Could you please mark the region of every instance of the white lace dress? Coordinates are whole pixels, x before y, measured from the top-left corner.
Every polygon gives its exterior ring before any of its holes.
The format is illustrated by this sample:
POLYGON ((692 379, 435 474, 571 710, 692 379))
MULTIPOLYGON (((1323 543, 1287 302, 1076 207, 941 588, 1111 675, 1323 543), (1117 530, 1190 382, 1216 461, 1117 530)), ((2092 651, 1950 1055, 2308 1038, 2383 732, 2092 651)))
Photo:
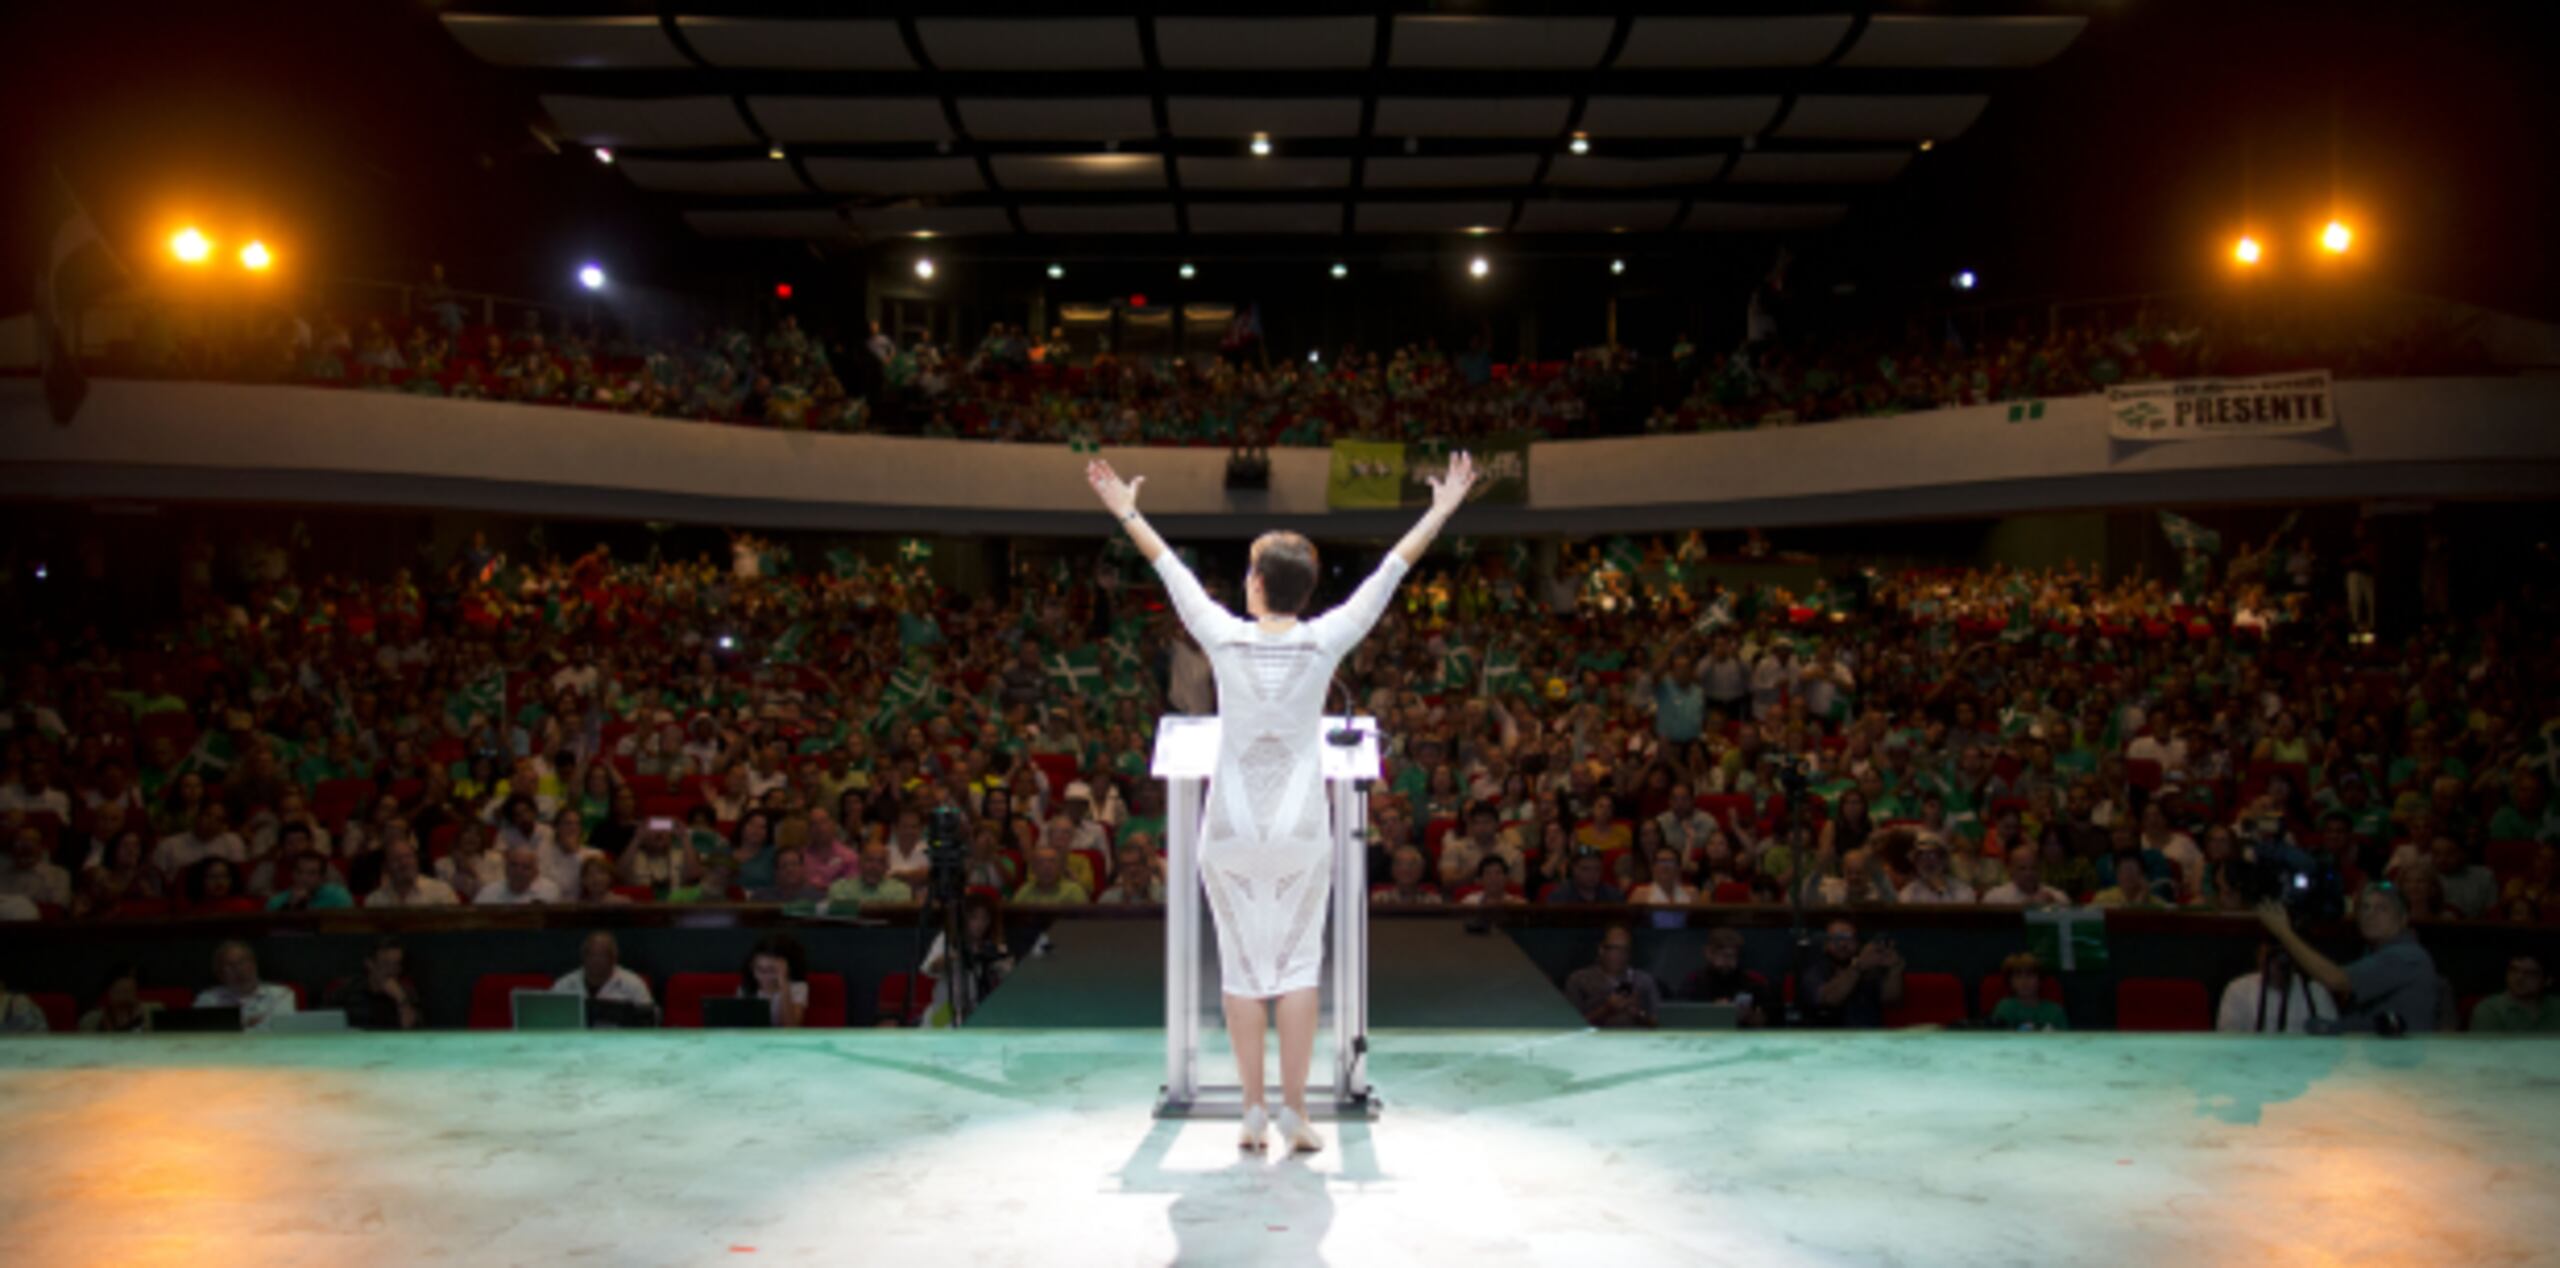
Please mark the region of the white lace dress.
POLYGON ((1217 929, 1224 994, 1265 999, 1318 985, 1323 951, 1322 929, 1332 880, 1332 838, 1320 764, 1322 713, 1335 666, 1377 622, 1407 566, 1392 552, 1344 605, 1275 634, 1216 605, 1170 549, 1155 564, 1184 627, 1207 653, 1218 687, 1221 742, 1200 839, 1199 869, 1217 929))

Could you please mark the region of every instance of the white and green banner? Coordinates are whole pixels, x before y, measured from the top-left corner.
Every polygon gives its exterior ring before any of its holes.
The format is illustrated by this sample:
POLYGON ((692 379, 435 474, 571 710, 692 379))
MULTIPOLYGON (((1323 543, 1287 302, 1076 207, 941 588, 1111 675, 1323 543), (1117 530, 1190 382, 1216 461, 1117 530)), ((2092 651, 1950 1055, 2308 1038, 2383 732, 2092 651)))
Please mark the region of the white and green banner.
POLYGON ((2337 426, 2330 372, 2326 369, 2249 377, 2182 380, 2110 386, 2107 392, 2110 434, 2114 439, 2153 442, 2306 434, 2337 426))

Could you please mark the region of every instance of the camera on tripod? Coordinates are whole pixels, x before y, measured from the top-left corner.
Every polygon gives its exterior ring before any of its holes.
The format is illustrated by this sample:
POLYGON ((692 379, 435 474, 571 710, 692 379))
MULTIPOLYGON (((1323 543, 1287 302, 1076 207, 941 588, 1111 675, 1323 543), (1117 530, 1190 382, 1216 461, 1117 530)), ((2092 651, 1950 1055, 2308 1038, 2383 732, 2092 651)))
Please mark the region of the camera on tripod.
POLYGON ((957 807, 946 804, 933 810, 927 818, 926 829, 927 860, 929 864, 928 899, 935 904, 958 904, 965 895, 968 852, 964 815, 957 807))
POLYGON ((2251 907, 2270 899, 2280 902, 2296 924, 2317 920, 2335 920, 2346 912, 2346 888, 2342 876, 2334 864, 2314 856, 2283 839, 2278 828, 2262 827, 2244 849, 2231 874, 2235 890, 2251 907))

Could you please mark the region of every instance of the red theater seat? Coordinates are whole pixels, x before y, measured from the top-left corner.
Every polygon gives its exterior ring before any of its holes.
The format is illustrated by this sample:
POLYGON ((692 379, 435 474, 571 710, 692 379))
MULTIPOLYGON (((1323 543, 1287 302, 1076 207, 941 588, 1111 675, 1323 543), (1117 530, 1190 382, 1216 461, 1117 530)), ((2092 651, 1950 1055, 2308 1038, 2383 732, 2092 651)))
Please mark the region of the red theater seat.
POLYGON ((475 982, 467 1025, 471 1030, 506 1030, 512 1027, 512 993, 517 990, 547 990, 557 978, 553 975, 530 973, 491 973, 481 975, 475 982))
POLYGON ((2205 984, 2194 980, 2171 978, 2124 978, 2117 985, 2116 1027, 2119 1031, 2200 1032, 2213 1029, 2213 1011, 2205 984))
POLYGON ((906 997, 911 974, 901 971, 884 974, 878 986, 876 999, 879 1018, 898 1019, 901 1025, 913 1026, 922 1020, 928 1009, 932 994, 930 981, 919 976, 914 979, 914 999, 910 1008, 906 997))
POLYGON ((196 992, 185 988, 173 987, 139 987, 136 992, 138 1001, 146 1003, 155 1003, 164 1008, 188 1008, 194 1005, 196 992))
POLYGON ((52 1033, 63 1034, 76 1032, 79 1012, 75 999, 70 994, 50 992, 30 992, 29 997, 42 1011, 52 1033))
POLYGON ((1906 972, 1904 976, 1904 994, 1902 1002, 1886 1010, 1883 1024, 1890 1029, 1924 1025, 1954 1025, 1962 1023, 1966 1018, 1960 981, 1954 974, 1930 972, 1906 972))
POLYGON ((711 973, 689 972, 674 974, 668 979, 665 1002, 665 1023, 672 1028, 701 1028, 704 998, 714 996, 735 997, 740 993, 743 979, 738 972, 711 973))
POLYGON ((848 994, 845 977, 836 973, 810 973, 807 980, 809 988, 807 1006, 803 1016, 803 1026, 809 1028, 844 1028, 848 1023, 848 994))

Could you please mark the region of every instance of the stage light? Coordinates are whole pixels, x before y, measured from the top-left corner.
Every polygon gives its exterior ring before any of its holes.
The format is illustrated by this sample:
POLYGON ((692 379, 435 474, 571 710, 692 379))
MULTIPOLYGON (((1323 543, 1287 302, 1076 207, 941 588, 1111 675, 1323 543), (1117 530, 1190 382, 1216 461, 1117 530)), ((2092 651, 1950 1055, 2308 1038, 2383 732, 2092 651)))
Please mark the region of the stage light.
POLYGON ((253 240, 241 248, 238 258, 243 268, 250 271, 265 271, 272 263, 272 255, 262 242, 253 240))
POLYGON ((609 147, 594 147, 593 153, 596 160, 601 164, 610 165, 614 162, 614 153, 609 147))
POLYGON ((170 247, 174 256, 182 262, 190 264, 201 264, 209 258, 212 244, 199 230, 191 226, 178 231, 170 241, 170 247))
POLYGON ((2347 251, 2352 241, 2352 231, 2340 221, 2333 220, 2327 224, 2322 232, 2320 241, 2323 248, 2333 254, 2340 254, 2347 251))
POLYGON ((2262 254, 2260 244, 2252 237, 2244 235, 2238 239, 2233 248, 2233 260, 2242 265, 2254 265, 2259 262, 2262 254))
POLYGON ((788 300, 793 297, 793 286, 788 283, 777 283, 774 289, 775 296, 779 299, 788 300))
POLYGON ((1568 148, 1571 153, 1578 156, 1587 154, 1591 148, 1587 133, 1577 132, 1569 139, 1568 148))
POLYGON ((1626 266, 1624 259, 1614 259, 1610 262, 1609 270, 1612 275, 1621 275, 1625 272, 1626 266))
MULTIPOLYGON (((1307 359, 1310 364, 1319 364, 1321 360, 1320 350, 1311 348, 1307 355, 1307 359)), ((41 570, 39 574, 41 577, 41 570)))
POLYGON ((1918 148, 1920 152, 1928 152, 1932 150, 1934 146, 1934 139, 1924 138, 1918 142, 1918 148))
POLYGON ((1272 151, 1272 144, 1267 133, 1257 133, 1251 138, 1250 149, 1252 154, 1258 157, 1268 156, 1272 151))
MULTIPOLYGON (((34 578, 39 581, 49 580, 49 566, 43 562, 38 562, 34 567, 34 578)), ((1314 354, 1311 351, 1310 356, 1312 360, 1314 354)))
POLYGON ((1490 267, 1488 259, 1480 255, 1472 258, 1468 267, 1469 274, 1475 279, 1482 279, 1489 275, 1490 267))
POLYGON ((1974 289, 1977 281, 1975 273, 1969 269, 1958 272, 1951 281, 1956 289, 1968 291, 1974 289))
POLYGON ((590 263, 583 266, 578 270, 577 279, 583 287, 589 290, 600 290, 606 283, 607 278, 603 269, 596 264, 590 263))
POLYGON ((1047 268, 1047 276, 1053 280, 1063 279, 1065 271, 1061 264, 1052 263, 1047 268))
POLYGON ((734 650, 736 645, 734 636, 724 633, 718 637, 718 645, 721 650, 726 651, 734 650))
POLYGON ((932 259, 928 257, 922 257, 915 262, 914 270, 918 278, 924 280, 930 280, 935 276, 936 268, 932 259))
POLYGON ((1348 271, 1347 265, 1342 262, 1336 262, 1331 265, 1330 274, 1333 278, 1339 280, 1347 277, 1348 271))
POLYGON ((1192 280, 1196 275, 1196 270, 1194 265, 1188 262, 1184 262, 1179 266, 1178 275, 1184 280, 1192 280))
POLYGON ((780 144, 776 143, 769 146, 768 155, 769 160, 780 161, 786 158, 785 150, 780 144))

